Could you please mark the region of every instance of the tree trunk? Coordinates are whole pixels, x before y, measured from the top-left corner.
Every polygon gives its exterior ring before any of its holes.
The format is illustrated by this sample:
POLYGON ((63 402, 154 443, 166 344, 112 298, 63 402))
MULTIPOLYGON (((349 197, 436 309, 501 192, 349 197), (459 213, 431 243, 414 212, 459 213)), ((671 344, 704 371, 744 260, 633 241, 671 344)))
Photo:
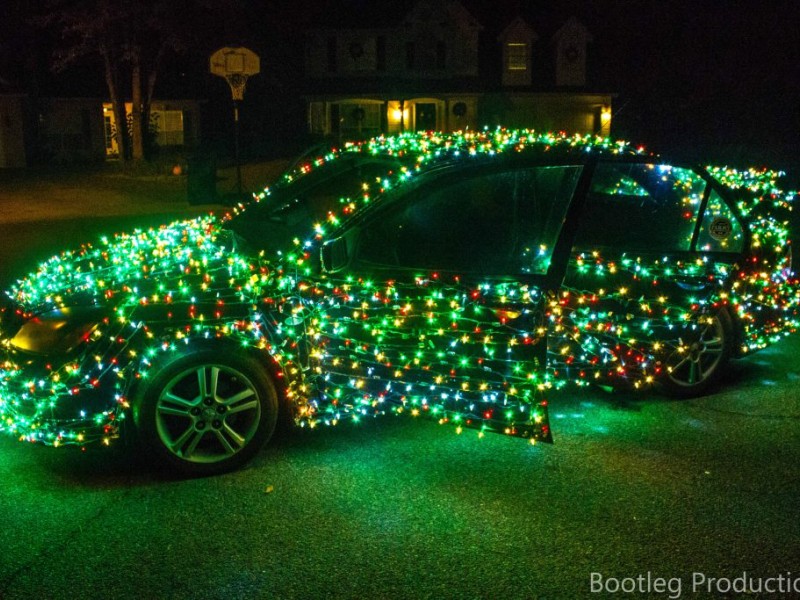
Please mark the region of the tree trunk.
POLYGON ((135 51, 132 60, 131 70, 132 94, 132 156, 134 161, 137 162, 144 160, 144 147, 145 123, 142 122, 142 87, 141 66, 138 55, 135 51))
POLYGON ((112 66, 111 59, 105 46, 101 46, 100 49, 104 64, 105 76, 113 111, 116 130, 116 139, 120 158, 123 162, 127 162, 130 158, 129 145, 129 140, 124 102, 119 98, 114 70, 112 66))
POLYGON ((159 66, 166 50, 166 44, 162 44, 160 47, 152 66, 147 75, 147 81, 142 108, 142 118, 147 136, 144 146, 146 155, 149 157, 154 149, 150 134, 150 121, 153 97, 159 66))

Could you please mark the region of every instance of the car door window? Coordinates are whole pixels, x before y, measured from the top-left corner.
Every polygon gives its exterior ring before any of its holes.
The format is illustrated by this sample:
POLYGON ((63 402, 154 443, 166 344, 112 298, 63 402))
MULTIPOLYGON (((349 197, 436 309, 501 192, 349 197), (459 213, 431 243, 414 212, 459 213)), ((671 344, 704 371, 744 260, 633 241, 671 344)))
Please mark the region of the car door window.
POLYGON ((715 190, 712 189, 704 212, 696 248, 701 251, 712 252, 741 252, 744 245, 744 234, 741 226, 734 216, 733 212, 727 204, 715 190))
POLYGON ((575 239, 575 248, 581 251, 589 251, 598 247, 618 249, 631 252, 689 251, 695 225, 705 189, 706 182, 692 170, 665 165, 645 164, 599 163, 596 168, 575 239))
POLYGON ((364 230, 359 252, 359 260, 377 265, 490 274, 545 274, 582 166, 550 166, 510 170, 471 177, 418 194, 384 214, 364 230))

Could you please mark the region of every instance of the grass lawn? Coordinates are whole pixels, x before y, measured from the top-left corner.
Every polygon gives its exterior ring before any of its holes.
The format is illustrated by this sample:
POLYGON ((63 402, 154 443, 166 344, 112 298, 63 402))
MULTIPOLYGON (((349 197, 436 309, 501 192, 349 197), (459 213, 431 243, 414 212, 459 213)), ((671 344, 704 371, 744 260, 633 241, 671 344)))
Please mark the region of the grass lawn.
MULTIPOLYGON (((197 210, 197 206, 190 206, 187 197, 187 175, 132 175, 124 173, 113 164, 94 167, 56 168, 35 168, 13 171, 0 171, 0 223, 11 223, 58 220, 86 216, 111 216, 136 215, 197 210)), ((256 192, 275 179, 287 165, 287 161, 277 160, 261 163, 249 164, 241 167, 244 192, 256 192)), ((234 168, 217 170, 217 193, 223 198, 217 202, 224 202, 224 197, 236 191, 236 177, 234 168)), ((212 202, 208 207, 222 206, 212 202)))

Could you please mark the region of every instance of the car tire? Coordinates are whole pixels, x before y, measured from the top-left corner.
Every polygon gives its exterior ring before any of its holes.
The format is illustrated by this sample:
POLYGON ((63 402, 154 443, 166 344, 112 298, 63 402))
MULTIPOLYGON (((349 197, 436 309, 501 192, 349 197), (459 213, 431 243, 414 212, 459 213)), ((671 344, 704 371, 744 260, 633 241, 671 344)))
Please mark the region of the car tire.
POLYGON ((710 321, 687 336, 680 339, 683 350, 675 349, 663 362, 665 372, 661 380, 662 387, 667 394, 676 398, 690 398, 704 395, 717 384, 724 373, 734 349, 734 334, 732 318, 724 308, 710 317, 710 321))
POLYGON ((267 370, 254 358, 241 353, 208 349, 202 349, 182 355, 159 366, 155 376, 147 384, 134 409, 134 418, 140 443, 157 464, 184 475, 195 476, 213 475, 237 469, 250 460, 272 436, 278 419, 279 409, 276 388, 267 370))

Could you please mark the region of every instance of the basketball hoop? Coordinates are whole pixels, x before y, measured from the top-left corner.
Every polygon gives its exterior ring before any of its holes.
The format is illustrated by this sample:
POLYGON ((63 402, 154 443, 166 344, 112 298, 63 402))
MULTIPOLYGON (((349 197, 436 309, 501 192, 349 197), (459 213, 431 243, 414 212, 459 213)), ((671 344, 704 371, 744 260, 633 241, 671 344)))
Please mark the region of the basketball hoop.
POLYGON ((226 79, 230 87, 232 95, 232 99, 235 101, 242 101, 244 94, 248 77, 249 76, 238 73, 233 73, 225 76, 226 79))
POLYGON ((248 78, 260 72, 260 58, 252 51, 243 47, 226 47, 218 50, 210 56, 210 73, 225 78, 230 88, 233 101, 236 175, 238 196, 242 197, 242 184, 239 143, 239 104, 243 99, 248 78))
POLYGON ((245 47, 226 47, 218 50, 210 56, 210 73, 225 78, 230 87, 233 101, 242 101, 248 78, 260 72, 260 59, 255 53, 245 47))

